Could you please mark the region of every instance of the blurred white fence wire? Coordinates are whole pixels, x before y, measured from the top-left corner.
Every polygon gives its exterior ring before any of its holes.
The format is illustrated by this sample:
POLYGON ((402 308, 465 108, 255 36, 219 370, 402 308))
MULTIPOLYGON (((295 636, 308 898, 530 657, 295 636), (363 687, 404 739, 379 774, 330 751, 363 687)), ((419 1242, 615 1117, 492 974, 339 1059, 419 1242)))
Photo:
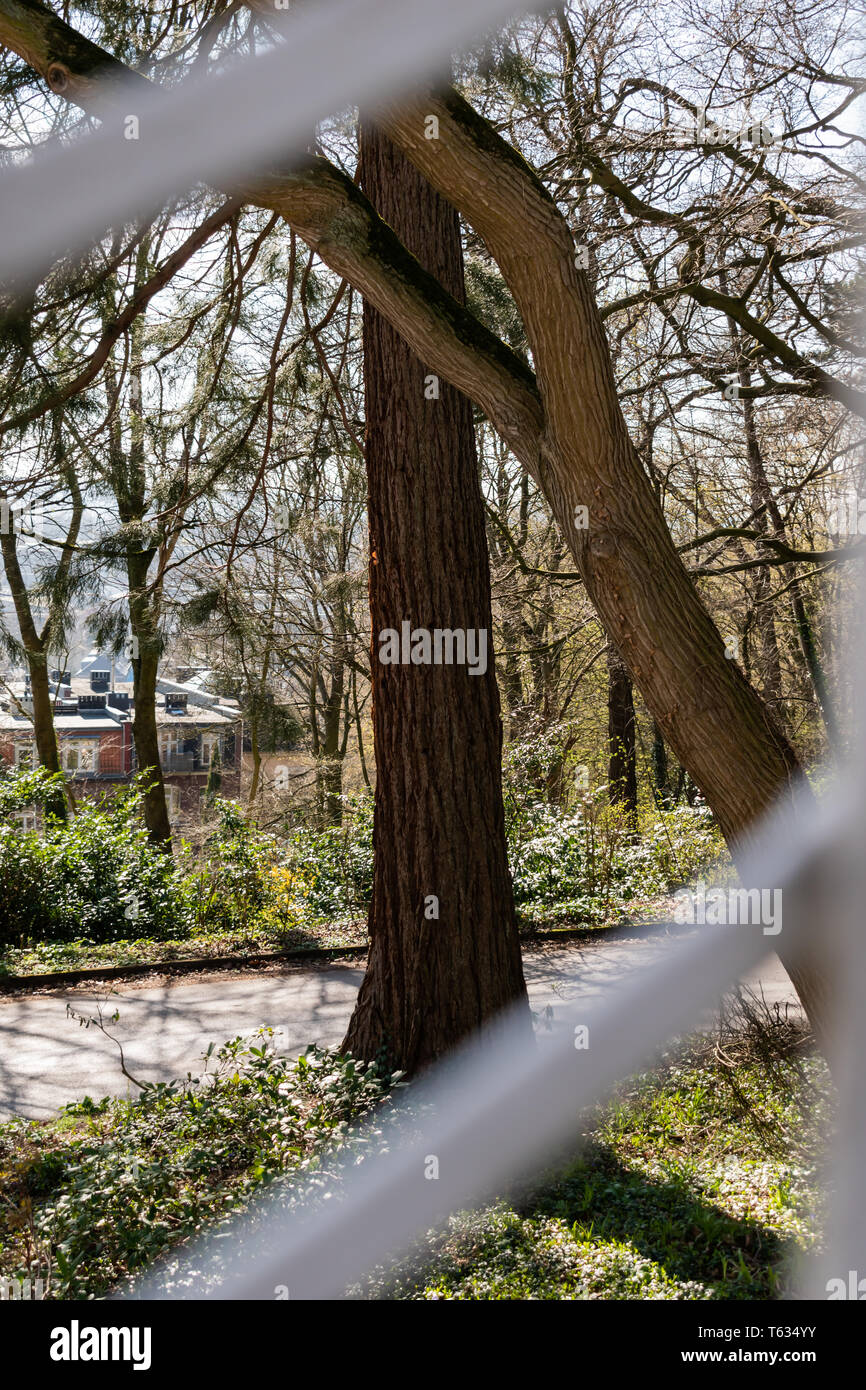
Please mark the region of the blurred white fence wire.
POLYGON ((43 270, 54 256, 80 248, 115 222, 142 213, 202 182, 229 183, 238 176, 246 181, 272 157, 288 168, 289 157, 307 143, 316 121, 351 105, 397 94, 447 69, 452 52, 521 7, 510 0, 326 0, 302 8, 287 31, 287 40, 259 56, 235 61, 221 75, 194 77, 172 90, 149 88, 140 80, 127 86, 112 84, 101 129, 72 142, 51 141, 40 147, 32 163, 4 174, 0 190, 0 279, 14 279, 43 270))

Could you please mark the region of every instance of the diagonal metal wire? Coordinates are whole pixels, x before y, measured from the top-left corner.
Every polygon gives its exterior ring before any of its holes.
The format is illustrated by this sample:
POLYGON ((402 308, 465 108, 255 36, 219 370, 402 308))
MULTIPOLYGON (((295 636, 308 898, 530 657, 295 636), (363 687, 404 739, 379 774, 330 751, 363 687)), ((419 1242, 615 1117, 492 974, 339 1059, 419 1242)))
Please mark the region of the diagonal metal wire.
POLYGON ((288 157, 304 147, 317 120, 351 105, 398 94, 445 69, 452 51, 516 10, 515 0, 343 0, 328 0, 305 9, 292 24, 288 41, 255 58, 236 61, 221 76, 192 78, 173 90, 149 89, 140 79, 127 87, 115 84, 104 107, 102 129, 71 143, 54 142, 40 148, 32 165, 5 173, 0 184, 0 281, 42 272, 53 258, 103 235, 109 225, 147 210, 203 181, 227 184, 240 177, 246 182, 274 156, 285 169, 288 157), (128 138, 127 116, 137 117, 137 138, 128 138))

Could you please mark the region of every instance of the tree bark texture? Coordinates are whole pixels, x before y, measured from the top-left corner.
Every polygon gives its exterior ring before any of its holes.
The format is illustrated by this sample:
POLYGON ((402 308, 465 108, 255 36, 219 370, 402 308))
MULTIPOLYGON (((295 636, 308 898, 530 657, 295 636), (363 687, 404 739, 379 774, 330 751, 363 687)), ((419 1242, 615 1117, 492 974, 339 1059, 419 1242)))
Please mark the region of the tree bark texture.
MULTIPOLYGON (((374 737, 377 774, 374 825, 374 887, 369 919, 371 943, 368 968, 343 1047, 369 1059, 386 1047, 390 1062, 409 1073, 423 1067, 508 1006, 526 998, 506 850, 501 784, 501 724, 498 692, 490 646, 492 623, 488 557, 470 401, 443 381, 435 385, 427 368, 376 309, 365 303, 364 326, 374 737), (381 664, 379 634, 409 621, 414 629, 483 630, 488 642, 486 672, 471 675, 469 665, 381 664)), ((361 181, 382 215, 420 260, 456 297, 464 295, 458 216, 384 136, 366 124, 362 134, 361 181)))

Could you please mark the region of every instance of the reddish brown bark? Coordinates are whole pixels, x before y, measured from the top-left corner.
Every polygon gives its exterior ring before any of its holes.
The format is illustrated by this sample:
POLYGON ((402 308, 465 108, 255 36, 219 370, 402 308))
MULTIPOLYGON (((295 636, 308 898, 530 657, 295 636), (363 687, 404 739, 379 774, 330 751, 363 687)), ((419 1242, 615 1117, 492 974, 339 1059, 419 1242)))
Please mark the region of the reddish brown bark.
MULTIPOLYGON (((371 1058, 384 1046, 393 1064, 410 1072, 430 1062, 508 1005, 526 998, 506 852, 500 776, 501 720, 490 640, 492 625, 488 559, 470 402, 443 381, 430 382, 430 372, 380 314, 365 303, 364 328, 374 731, 377 774, 374 829, 375 862, 369 965, 343 1047, 371 1058), (414 629, 486 632, 487 671, 471 675, 469 665, 381 664, 379 634, 409 621, 414 629)), ((361 135, 363 185, 382 215, 425 266, 459 299, 464 295, 458 216, 384 137, 368 126, 361 135)))

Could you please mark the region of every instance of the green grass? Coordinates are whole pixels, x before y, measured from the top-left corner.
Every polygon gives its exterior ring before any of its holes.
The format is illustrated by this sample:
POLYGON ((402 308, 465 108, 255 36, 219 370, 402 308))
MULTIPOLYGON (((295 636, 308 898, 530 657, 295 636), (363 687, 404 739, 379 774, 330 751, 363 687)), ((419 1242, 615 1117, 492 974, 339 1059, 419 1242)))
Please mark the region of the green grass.
MULTIPOLYGON (((345 918, 313 921, 300 928, 276 928, 267 926, 246 931, 228 930, 203 932, 185 937, 161 940, 146 937, 125 939, 104 943, 95 943, 84 938, 57 942, 41 941, 19 948, 9 947, 0 954, 0 978, 11 976, 31 977, 62 971, 168 962, 183 959, 211 960, 230 955, 240 956, 294 949, 335 949, 365 946, 368 940, 366 920, 345 918)), ((519 923, 521 938, 530 942, 535 932, 573 926, 574 922, 559 912, 543 912, 524 916, 519 923)), ((634 920, 639 914, 637 905, 628 917, 622 912, 613 912, 607 920, 586 924, 587 930, 602 930, 625 920, 634 920)))
MULTIPOLYGON (((792 1259, 820 1242, 822 1157, 832 1121, 827 1069, 794 1028, 778 1018, 764 1027, 764 1046, 756 1048, 747 1033, 730 1033, 719 1056, 704 1038, 672 1052, 653 1070, 630 1079, 609 1104, 575 1123, 585 1137, 579 1157, 567 1156, 542 1180, 477 1211, 456 1213, 444 1228, 429 1234, 394 1271, 375 1273, 354 1295, 406 1299, 766 1299, 783 1296, 790 1288, 792 1259)), ((216 1083, 158 1088, 137 1101, 84 1102, 50 1124, 16 1120, 0 1127, 0 1278, 50 1272, 52 1297, 96 1297, 242 1204, 264 1183, 276 1179, 297 1188, 328 1145, 367 1142, 351 1136, 354 1120, 385 1100, 390 1079, 326 1051, 291 1064, 238 1039, 216 1053, 216 1083)))
POLYGON ((181 938, 158 940, 150 938, 126 939, 104 943, 95 943, 85 939, 57 942, 35 942, 23 948, 7 948, 0 956, 0 976, 29 976, 94 967, 106 967, 165 962, 189 958, 212 959, 228 955, 247 955, 291 949, 354 947, 367 944, 366 921, 332 920, 284 930, 267 927, 250 931, 228 930, 207 932, 181 938))
MULTIPOLYGON (((638 1092, 607 1109, 581 1158, 554 1176, 528 1198, 503 1201, 481 1211, 458 1214, 415 1255, 396 1279, 380 1277, 369 1288, 380 1296, 415 1299, 764 1299, 782 1296, 790 1286, 792 1259, 797 1251, 811 1249, 816 1242, 817 1160, 795 1152, 771 1155, 705 1065, 679 1068, 675 1079, 642 1078, 638 1092)), ((757 1103, 785 1123, 802 1118, 794 1104, 750 1079, 757 1103)), ((815 1082, 825 1079, 821 1062, 810 1067, 815 1082)))

